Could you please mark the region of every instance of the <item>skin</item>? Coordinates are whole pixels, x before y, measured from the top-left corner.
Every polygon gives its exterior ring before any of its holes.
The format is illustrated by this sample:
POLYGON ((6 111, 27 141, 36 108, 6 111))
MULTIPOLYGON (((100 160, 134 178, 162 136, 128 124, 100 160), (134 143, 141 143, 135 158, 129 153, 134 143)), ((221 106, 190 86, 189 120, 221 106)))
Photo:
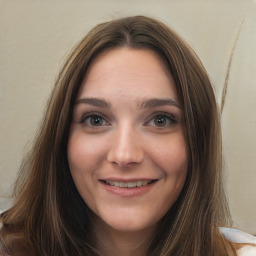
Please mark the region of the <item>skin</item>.
POLYGON ((95 214, 94 228, 99 246, 99 250, 105 255, 143 255, 157 224, 175 202, 181 191, 185 181, 187 170, 187 149, 184 135, 183 114, 174 82, 164 63, 158 55, 152 51, 144 49, 132 49, 124 47, 110 50, 99 55, 92 63, 89 68, 79 91, 74 109, 68 144, 68 157, 71 173, 77 188, 84 201, 95 214), (105 184, 105 180, 124 181, 155 180, 152 184, 139 188, 118 188, 105 184))

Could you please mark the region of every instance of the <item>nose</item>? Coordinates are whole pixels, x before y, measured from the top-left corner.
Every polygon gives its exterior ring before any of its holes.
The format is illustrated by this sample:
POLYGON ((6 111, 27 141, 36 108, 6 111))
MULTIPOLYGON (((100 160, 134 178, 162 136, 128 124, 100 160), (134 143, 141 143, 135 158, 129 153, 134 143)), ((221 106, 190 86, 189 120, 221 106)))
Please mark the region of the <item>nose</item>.
POLYGON ((144 158, 144 153, 142 140, 140 134, 139 134, 131 127, 126 127, 128 126, 117 129, 118 130, 113 133, 112 141, 110 143, 110 148, 107 157, 108 162, 109 162, 116 165, 120 167, 127 167, 132 166, 138 164, 142 162, 144 158))

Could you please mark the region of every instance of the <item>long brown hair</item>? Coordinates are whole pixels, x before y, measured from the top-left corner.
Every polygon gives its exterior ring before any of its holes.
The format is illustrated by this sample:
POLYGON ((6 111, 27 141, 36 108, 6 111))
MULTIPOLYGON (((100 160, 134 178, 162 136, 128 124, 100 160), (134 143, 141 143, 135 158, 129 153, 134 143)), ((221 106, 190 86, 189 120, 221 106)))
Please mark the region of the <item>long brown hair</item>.
POLYGON ((17 251, 26 251, 27 255, 52 255, 56 256, 99 255, 94 245, 90 230, 90 211, 77 191, 70 174, 67 158, 67 143, 75 98, 90 63, 97 55, 108 49, 117 47, 146 48, 156 52, 162 57, 174 79, 184 112, 185 134, 188 147, 189 162, 187 178, 183 189, 178 199, 173 206, 159 224, 158 230, 149 246, 148 255, 152 256, 183 255, 197 256, 230 255, 235 255, 231 245, 223 239, 218 230, 218 226, 229 225, 229 214, 222 183, 222 145, 220 127, 220 120, 213 90, 205 69, 196 55, 186 42, 178 36, 175 32, 159 21, 141 16, 137 16, 107 22, 96 26, 89 33, 77 46, 70 55, 60 73, 48 104, 46 112, 32 150, 23 162, 16 185, 16 194, 14 205, 1 216, 2 227, 1 236, 7 247, 15 255, 23 255, 17 251))

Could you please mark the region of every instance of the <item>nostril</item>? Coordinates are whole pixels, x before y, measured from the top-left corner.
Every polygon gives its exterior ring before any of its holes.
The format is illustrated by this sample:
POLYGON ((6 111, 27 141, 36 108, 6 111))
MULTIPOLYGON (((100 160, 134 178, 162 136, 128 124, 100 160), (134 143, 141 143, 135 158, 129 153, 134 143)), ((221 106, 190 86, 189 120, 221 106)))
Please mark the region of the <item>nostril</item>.
POLYGON ((110 151, 107 157, 108 162, 113 163, 111 164, 117 165, 123 167, 129 167, 142 162, 144 157, 144 156, 143 152, 135 151, 126 152, 126 153, 118 151, 110 151))

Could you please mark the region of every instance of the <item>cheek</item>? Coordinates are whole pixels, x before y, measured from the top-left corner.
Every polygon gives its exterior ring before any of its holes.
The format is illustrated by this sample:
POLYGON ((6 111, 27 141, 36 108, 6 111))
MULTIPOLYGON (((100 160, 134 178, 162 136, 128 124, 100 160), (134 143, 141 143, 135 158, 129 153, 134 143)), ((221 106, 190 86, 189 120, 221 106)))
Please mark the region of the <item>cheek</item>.
POLYGON ((95 138, 93 141, 81 132, 77 131, 74 131, 70 133, 67 150, 68 158, 69 165, 71 174, 77 189, 83 199, 90 208, 95 208, 95 200, 94 189, 97 184, 96 174, 96 170, 100 167, 103 161, 104 157, 104 148, 97 143, 95 143, 95 138))
POLYGON ((186 174, 188 162, 187 151, 187 147, 183 134, 178 134, 178 135, 168 138, 163 142, 158 143, 155 147, 152 147, 153 152, 152 153, 154 160, 161 168, 165 173, 167 175, 182 175, 186 174))
POLYGON ((74 132, 70 134, 67 151, 68 155, 68 160, 71 172, 78 171, 76 170, 84 171, 88 171, 88 170, 92 171, 95 169, 93 166, 97 165, 103 157, 104 153, 104 148, 102 144, 103 143, 97 143, 97 140, 94 139, 93 141, 85 135, 74 132))
POLYGON ((165 137, 164 141, 160 140, 160 139, 152 141, 152 145, 150 151, 148 146, 148 153, 155 167, 157 167, 157 170, 161 172, 163 179, 160 184, 162 185, 158 189, 157 196, 158 206, 159 216, 162 218, 168 211, 173 205, 179 196, 181 192, 185 182, 187 174, 188 159, 187 155, 187 148, 185 140, 183 134, 176 133, 175 136, 170 135, 165 137))

